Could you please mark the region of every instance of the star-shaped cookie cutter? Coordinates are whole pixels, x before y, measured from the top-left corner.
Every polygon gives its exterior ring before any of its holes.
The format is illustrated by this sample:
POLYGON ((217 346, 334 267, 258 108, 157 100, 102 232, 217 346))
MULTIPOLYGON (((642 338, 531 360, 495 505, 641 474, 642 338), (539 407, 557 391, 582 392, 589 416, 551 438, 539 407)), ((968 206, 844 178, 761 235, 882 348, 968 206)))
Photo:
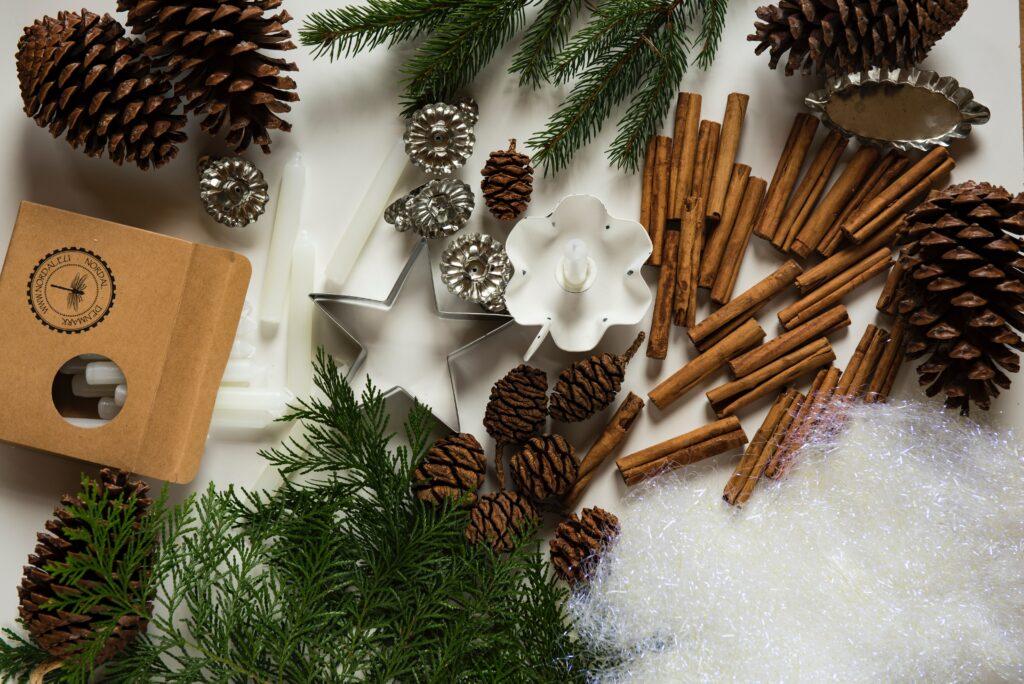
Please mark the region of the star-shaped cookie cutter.
MULTIPOLYGON (((347 295, 339 295, 318 293, 310 294, 312 301, 350 344, 357 350, 355 357, 348 365, 345 375, 347 381, 352 382, 368 359, 370 351, 351 331, 343 320, 342 311, 350 306, 390 311, 398 299, 421 254, 427 247, 427 240, 418 240, 414 246, 388 296, 383 300, 347 295)), ((495 330, 511 324, 511 317, 504 313, 489 312, 481 308, 479 311, 446 309, 442 306, 438 297, 439 274, 428 257, 434 314, 439 318, 447 320, 467 320, 494 321, 498 323, 495 330)), ((454 382, 451 377, 451 357, 472 344, 471 342, 448 354, 449 383, 455 412, 456 424, 453 431, 460 431, 460 417, 454 382)), ((386 396, 397 395, 414 396, 405 388, 397 384, 384 392, 386 396)), ((486 337, 495 331, 491 329, 481 337, 486 337)))

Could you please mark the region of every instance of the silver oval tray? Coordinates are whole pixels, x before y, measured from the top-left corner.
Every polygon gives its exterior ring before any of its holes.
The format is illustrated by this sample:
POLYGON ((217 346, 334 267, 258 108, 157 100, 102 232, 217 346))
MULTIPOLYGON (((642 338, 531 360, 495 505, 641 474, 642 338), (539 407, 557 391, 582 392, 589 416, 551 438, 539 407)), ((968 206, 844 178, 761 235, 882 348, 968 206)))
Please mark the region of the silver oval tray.
POLYGON ((975 101, 972 91, 960 86, 956 79, 913 68, 896 69, 876 68, 871 70, 830 79, 825 88, 811 93, 805 100, 805 104, 820 115, 825 124, 863 143, 892 148, 902 151, 919 150, 926 151, 938 146, 948 146, 951 141, 968 137, 972 127, 989 121, 991 110, 975 101))

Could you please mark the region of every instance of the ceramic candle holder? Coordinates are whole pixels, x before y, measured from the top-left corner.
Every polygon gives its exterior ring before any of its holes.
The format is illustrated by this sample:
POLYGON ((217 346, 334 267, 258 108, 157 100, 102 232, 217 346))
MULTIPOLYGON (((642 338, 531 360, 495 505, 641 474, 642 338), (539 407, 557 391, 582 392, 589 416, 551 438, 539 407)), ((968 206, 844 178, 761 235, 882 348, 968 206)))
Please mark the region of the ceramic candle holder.
POLYGON ((505 246, 515 269, 506 292, 507 309, 518 324, 542 327, 524 358, 528 360, 549 334, 560 349, 572 352, 584 352, 596 347, 610 325, 634 325, 643 318, 651 304, 650 288, 641 275, 641 268, 652 252, 652 243, 643 227, 637 222, 612 217, 599 199, 588 195, 574 195, 566 198, 547 217, 530 217, 519 222, 509 235, 505 246))

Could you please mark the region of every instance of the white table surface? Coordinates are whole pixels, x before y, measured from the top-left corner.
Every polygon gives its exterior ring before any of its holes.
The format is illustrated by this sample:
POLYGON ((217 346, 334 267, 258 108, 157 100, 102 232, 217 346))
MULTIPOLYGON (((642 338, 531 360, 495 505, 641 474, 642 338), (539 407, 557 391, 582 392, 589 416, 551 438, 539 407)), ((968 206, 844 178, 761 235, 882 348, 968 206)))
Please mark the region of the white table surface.
MULTIPOLYGON (((7 45, 8 67, 0 71, 0 92, 7 93, 0 108, 0 175, 0 246, 6 245, 20 200, 29 200, 240 251, 251 259, 255 270, 248 298, 257 303, 275 205, 257 224, 239 232, 226 229, 206 217, 199 202, 194 162, 199 156, 224 150, 218 142, 191 126, 192 137, 174 163, 154 173, 87 158, 35 126, 22 112, 12 55, 22 27, 43 14, 74 8, 56 0, 4 3, 0 44, 7 45)), ((288 117, 295 132, 275 136, 274 154, 248 153, 265 172, 275 196, 281 169, 294 150, 302 150, 310 174, 303 223, 316 237, 321 270, 379 161, 399 136, 397 68, 408 51, 377 52, 339 63, 317 61, 302 47, 289 55, 302 68, 297 77, 302 100, 288 117)), ((992 110, 992 121, 952 149, 959 162, 952 180, 988 180, 1018 192, 1024 185, 1017 9, 1013 0, 975 0, 959 25, 940 42, 924 66, 956 77, 992 110)), ((770 179, 789 126, 806 93, 818 86, 815 79, 788 78, 767 68, 767 56, 758 59, 745 39, 761 0, 733 0, 718 60, 709 72, 689 74, 680 87, 704 94, 704 117, 720 120, 728 92, 741 91, 752 95, 738 160, 753 166, 753 174, 770 179)), ((16 614, 16 586, 36 535, 62 493, 76 489, 82 463, 0 444, 0 590, 0 625, 13 624, 16 614)), ((431 350, 455 349, 482 327, 438 323, 420 287, 409 287, 380 339, 398 353, 372 355, 368 368, 383 385, 404 379, 445 418, 454 412, 443 367, 423 368, 431 350), (423 352, 402 357, 402 346, 423 352)), ((511 52, 500 54, 471 89, 481 108, 476 152, 458 175, 476 187, 487 152, 539 130, 566 91, 562 89, 520 90, 506 70, 511 52)), ((637 218, 641 181, 608 168, 603 154, 615 131, 609 124, 596 142, 578 154, 571 168, 554 179, 538 176, 531 212, 546 213, 567 193, 589 193, 602 197, 613 215, 637 218)), ((264 469, 256 450, 276 443, 279 432, 242 440, 211 436, 198 477, 190 486, 173 488, 176 499, 209 483, 252 485, 264 469)), ((382 223, 344 292, 382 299, 390 290, 412 242, 382 223)), ((623 454, 697 427, 713 418, 701 392, 727 379, 725 372, 662 415, 650 406, 627 440, 623 454)), ((624 387, 642 395, 695 354, 677 327, 666 362, 653 362, 640 354, 630 368, 624 387)), ((845 364, 865 326, 876 319, 874 305, 882 280, 877 279, 847 300, 855 324, 834 338, 840 367, 845 364)), ((780 254, 755 237, 740 274, 737 293, 757 281, 783 261, 780 254)), ((514 332, 477 360, 495 379, 507 371, 530 331, 514 332), (502 368, 494 358, 511 360, 502 368)), ((479 377, 462 391, 462 428, 486 437, 479 423, 491 378, 479 377)), ((625 489, 609 462, 584 497, 584 505, 600 504, 614 511, 625 489)), ((1002 424, 1020 423, 1024 377, 1018 377, 991 414, 978 418, 1002 424)), ((268 365, 274 382, 284 379, 284 334, 258 343, 257 358, 268 365)), ((325 0, 286 0, 294 34, 308 12, 338 4, 325 0)), ((585 450, 608 416, 604 415, 567 432, 585 450)), ((469 227, 504 238, 508 229, 478 208, 469 227)), ((779 329, 773 313, 796 297, 795 292, 777 300, 758 317, 772 337, 779 329)), ((739 415, 749 436, 756 432, 768 403, 762 401, 739 415)), ((896 391, 898 397, 921 397, 912 369, 906 366, 896 391)), ((610 333, 603 347, 624 349, 634 329, 610 333)), ((411 171, 399 188, 410 189, 423 180, 411 171)), ((91 4, 94 11, 113 10, 113 0, 91 4)), ((721 468, 733 468, 735 454, 719 458, 721 468)), ((540 356, 555 361, 564 358, 547 347, 540 356)))

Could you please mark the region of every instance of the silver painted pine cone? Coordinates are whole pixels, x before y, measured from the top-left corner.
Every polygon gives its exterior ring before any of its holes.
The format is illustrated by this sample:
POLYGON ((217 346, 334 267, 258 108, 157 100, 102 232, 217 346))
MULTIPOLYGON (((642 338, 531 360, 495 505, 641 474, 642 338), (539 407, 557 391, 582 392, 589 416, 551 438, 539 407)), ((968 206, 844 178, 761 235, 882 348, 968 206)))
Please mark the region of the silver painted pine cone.
POLYGON ((413 163, 431 175, 440 176, 449 175, 465 164, 472 152, 475 142, 475 136, 470 116, 458 106, 441 103, 427 105, 413 113, 407 125, 404 138, 406 152, 413 163))
POLYGON ((448 290, 463 300, 482 304, 489 303, 502 297, 513 272, 513 267, 502 244, 490 236, 476 233, 463 235, 455 239, 444 252, 441 259, 441 277, 448 290))
POLYGON ((268 185, 259 169, 251 162, 240 157, 228 157, 220 158, 204 157, 199 161, 200 183, 200 197, 208 214, 218 222, 233 228, 243 227, 257 220, 264 212, 269 198, 268 185))

